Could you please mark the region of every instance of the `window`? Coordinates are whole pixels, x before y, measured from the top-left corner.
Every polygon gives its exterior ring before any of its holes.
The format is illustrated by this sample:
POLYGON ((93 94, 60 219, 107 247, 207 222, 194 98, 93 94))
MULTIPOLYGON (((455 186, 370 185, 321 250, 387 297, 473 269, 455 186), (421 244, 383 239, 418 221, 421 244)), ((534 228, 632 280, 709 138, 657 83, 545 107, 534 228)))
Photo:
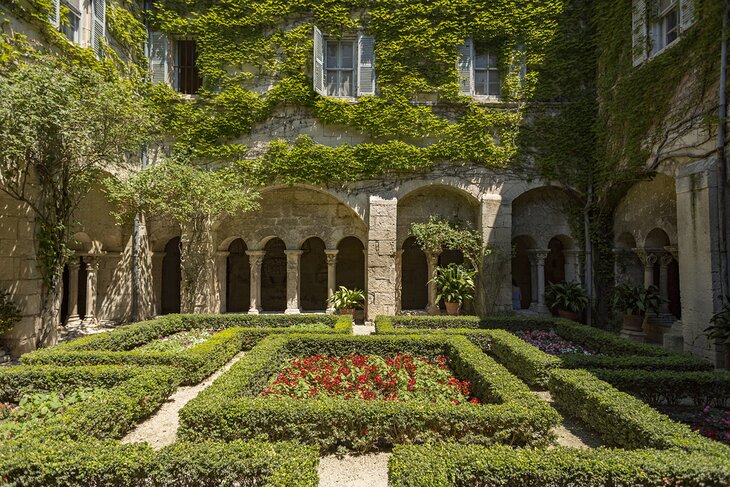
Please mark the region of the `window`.
POLYGON ((501 83, 498 65, 497 56, 488 50, 475 49, 474 70, 474 95, 500 96, 501 92, 501 83))
MULTIPOLYGON (((460 77, 460 89, 462 94, 468 96, 487 96, 496 98, 501 96, 501 87, 502 79, 499 67, 499 61, 495 51, 481 46, 475 46, 471 39, 467 39, 463 45, 459 48, 457 66, 460 77)), ((524 78, 524 56, 520 55, 516 58, 519 65, 514 68, 520 70, 520 79, 524 78)))
POLYGON ((695 0, 632 0, 632 49, 633 65, 637 66, 660 52, 680 39, 683 33, 693 25, 696 19, 695 10, 695 0))
POLYGON ((175 77, 175 89, 179 92, 185 94, 193 94, 197 93, 202 85, 202 78, 200 77, 197 65, 197 52, 195 40, 177 40, 175 47, 175 65, 174 69, 175 77))
POLYGON ((375 94, 374 47, 374 38, 363 34, 358 35, 357 39, 327 39, 319 29, 314 27, 314 49, 313 78, 315 91, 323 96, 346 97, 355 97, 375 94))
POLYGON ((350 97, 355 95, 355 67, 356 45, 354 40, 344 40, 334 41, 330 40, 326 42, 326 95, 331 96, 350 97))
POLYGON ((61 30, 68 40, 77 44, 81 44, 81 20, 82 16, 81 9, 80 0, 69 0, 64 2, 64 4, 68 10, 66 17, 66 21, 62 26, 61 30))
POLYGON ((652 54, 655 54, 677 40, 679 36, 679 8, 677 4, 677 0, 658 0, 656 4, 656 19, 652 26, 652 34, 653 41, 652 50, 652 54))

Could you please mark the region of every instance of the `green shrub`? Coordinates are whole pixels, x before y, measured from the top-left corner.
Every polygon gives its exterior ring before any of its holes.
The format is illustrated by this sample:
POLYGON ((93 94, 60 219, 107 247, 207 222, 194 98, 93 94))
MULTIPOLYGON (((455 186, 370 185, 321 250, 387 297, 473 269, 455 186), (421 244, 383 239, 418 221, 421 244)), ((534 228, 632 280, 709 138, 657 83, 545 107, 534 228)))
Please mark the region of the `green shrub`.
POLYGON ((341 448, 361 451, 373 450, 380 445, 450 439, 468 443, 483 443, 501 442, 524 445, 544 445, 551 437, 550 431, 560 420, 559 414, 535 396, 525 385, 463 337, 426 337, 406 336, 356 337, 312 335, 270 336, 264 340, 211 386, 186 405, 180 412, 179 437, 189 441, 208 439, 231 441, 237 439, 265 438, 269 441, 294 440, 317 445, 321 452, 341 448), (257 397, 272 375, 276 373, 284 360, 295 355, 347 355, 352 353, 389 355, 399 353, 410 353, 417 356, 445 355, 457 377, 470 381, 473 394, 487 404, 435 405, 411 402, 348 400, 332 398, 305 400, 283 399, 272 400, 257 397))
POLYGON ((684 372, 657 370, 652 371, 631 369, 627 370, 599 369, 593 369, 589 371, 600 379, 605 381, 624 392, 629 393, 650 404, 666 404, 675 405, 685 398, 690 398, 695 405, 702 406, 706 405, 727 406, 730 402, 730 372, 724 371, 700 372, 684 372))
POLYGON ((685 371, 709 371, 714 369, 712 363, 689 356, 676 354, 665 356, 644 356, 630 355, 620 356, 569 354, 560 357, 564 368, 579 369, 628 369, 654 371, 662 370, 685 371))
MULTIPOLYGON (((271 334, 292 332, 295 324, 325 323, 332 326, 330 333, 336 334, 351 333, 351 318, 322 315, 304 315, 304 320, 300 322, 285 316, 259 315, 173 315, 122 327, 110 332, 87 336, 58 346, 32 352, 21 357, 21 362, 30 365, 55 364, 68 366, 101 364, 112 365, 159 365, 180 368, 183 372, 183 384, 194 384, 206 377, 226 363, 239 351, 250 349, 261 339, 271 334), (147 351, 133 349, 165 336, 191 329, 226 328, 208 340, 180 353, 147 351), (260 325, 247 328, 228 327, 239 323, 260 325), (263 326, 284 323, 289 326, 263 326)), ((299 333, 324 333, 320 330, 295 329, 299 333)))
POLYGON ((730 461, 728 456, 711 457, 701 453, 689 453, 672 450, 641 450, 629 451, 602 448, 587 450, 565 448, 543 449, 517 449, 500 445, 488 447, 445 443, 425 446, 397 445, 389 461, 389 485, 396 487, 426 486, 431 487, 469 486, 498 487, 540 487, 544 486, 619 487, 664 487, 669 485, 691 487, 722 487, 730 485, 730 461))
POLYGON ((316 449, 292 443, 272 444, 252 442, 238 442, 226 443, 204 442, 195 444, 178 442, 155 453, 147 444, 139 443, 125 445, 113 440, 88 440, 83 442, 31 439, 20 441, 7 442, 0 451, 0 477, 3 486, 13 487, 82 486, 134 486, 171 487, 236 485, 282 487, 315 487, 318 483, 317 466, 319 461, 316 449))
POLYGON ((704 437, 692 431, 688 426, 675 422, 629 394, 624 393, 586 371, 558 369, 552 372, 549 388, 556 406, 567 415, 580 421, 599 435, 607 445, 630 449, 644 448, 663 449, 675 448, 690 452, 703 452, 707 454, 728 455, 730 451, 727 447, 704 437))
POLYGON ((516 336, 504 330, 485 330, 490 342, 490 351, 507 369, 531 386, 535 386, 543 389, 547 387, 551 371, 561 366, 560 358, 547 354, 516 336))

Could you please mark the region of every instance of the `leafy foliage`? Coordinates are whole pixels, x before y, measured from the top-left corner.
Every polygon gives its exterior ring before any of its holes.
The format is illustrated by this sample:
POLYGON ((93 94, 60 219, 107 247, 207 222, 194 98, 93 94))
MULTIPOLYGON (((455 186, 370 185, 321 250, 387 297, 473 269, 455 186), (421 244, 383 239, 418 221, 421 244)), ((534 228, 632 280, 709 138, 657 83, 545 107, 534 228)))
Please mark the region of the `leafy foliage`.
POLYGON ((612 299, 612 306, 616 312, 622 313, 625 315, 639 315, 643 316, 647 313, 658 311, 660 305, 663 301, 659 293, 659 289, 653 285, 646 288, 642 286, 634 286, 625 282, 615 287, 612 299))
POLYGON ((711 326, 707 327, 704 331, 706 336, 710 339, 726 345, 730 345, 730 298, 724 296, 721 310, 711 316, 710 322, 711 326))
POLYGON ((349 289, 344 286, 340 286, 339 289, 334 292, 329 302, 336 310, 345 309, 361 308, 366 296, 363 291, 359 289, 349 289))
POLYGON ((435 275, 433 280, 436 284, 438 293, 436 298, 437 302, 442 301, 449 303, 461 303, 473 299, 475 271, 467 269, 463 266, 455 264, 450 264, 446 267, 438 267, 435 271, 435 275))
POLYGON ((19 307, 11 300, 9 293, 0 290, 0 334, 1 334, 9 330, 20 320, 21 316, 19 307))
POLYGON ((560 309, 577 313, 582 312, 590 302, 589 297, 579 282, 565 282, 563 283, 550 283, 547 287, 545 294, 545 301, 548 307, 560 309))

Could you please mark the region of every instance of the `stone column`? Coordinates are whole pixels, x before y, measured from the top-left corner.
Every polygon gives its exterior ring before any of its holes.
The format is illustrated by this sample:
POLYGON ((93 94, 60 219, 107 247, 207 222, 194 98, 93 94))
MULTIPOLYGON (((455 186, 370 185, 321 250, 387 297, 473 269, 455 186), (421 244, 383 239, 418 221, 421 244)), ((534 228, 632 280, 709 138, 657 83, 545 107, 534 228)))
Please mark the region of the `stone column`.
POLYGON ((369 199, 368 226, 367 267, 368 300, 367 315, 368 319, 373 319, 378 315, 394 315, 396 310, 396 283, 397 279, 396 262, 397 214, 397 200, 394 196, 389 198, 376 195, 371 195, 369 199))
POLYGON ((249 258, 250 268, 250 303, 249 314, 258 314, 262 311, 261 304, 261 270, 263 259, 266 253, 264 250, 256 250, 254 251, 245 251, 249 258))
POLYGON ((83 258, 87 268, 87 284, 86 307, 86 314, 82 324, 87 327, 93 327, 98 325, 98 321, 96 316, 97 296, 97 288, 98 272, 100 260, 98 256, 88 255, 83 258))
POLYGON ((438 315, 440 310, 436 299, 438 292, 435 280, 434 282, 435 273, 438 262, 439 253, 425 252, 427 264, 427 274, 429 278, 428 285, 428 302, 426 308, 427 313, 430 315, 438 315))
POLYGON ((80 318, 78 314, 78 282, 80 263, 78 260, 78 256, 74 255, 67 265, 69 270, 69 276, 68 285, 69 283, 68 295, 69 313, 65 325, 66 327, 77 325, 80 323, 80 318))
POLYGON ((153 293, 154 291, 153 315, 158 315, 161 313, 162 295, 162 286, 163 262, 166 252, 153 252, 151 257, 152 265, 153 293))
POLYGON ((660 314, 670 314, 668 304, 668 268, 673 260, 672 254, 665 253, 659 258, 660 268, 660 274, 659 278, 660 284, 659 288, 660 290, 660 295, 663 300, 662 304, 660 306, 660 314))
POLYGON ((217 251, 215 255, 216 257, 216 281, 215 286, 218 290, 219 302, 217 303, 218 313, 226 313, 228 304, 227 301, 227 259, 231 252, 225 251, 217 251))
POLYGON ((287 307, 284 314, 297 314, 301 313, 300 302, 300 281, 299 277, 300 271, 300 258, 303 253, 303 250, 284 250, 287 258, 287 307))
POLYGON ((575 282, 582 283, 583 280, 580 271, 580 256, 582 252, 576 249, 569 249, 564 251, 565 259, 565 276, 567 282, 575 282))
POLYGON ((654 266, 657 261, 657 256, 653 253, 643 248, 638 248, 633 249, 641 261, 644 268, 644 287, 648 288, 654 284, 654 266))
POLYGON ((336 267, 338 250, 325 250, 327 265, 327 295, 326 314, 332 314, 336 311, 331 303, 331 299, 335 291, 336 283, 336 267))
POLYGON ((537 295, 536 304, 534 310, 540 313, 548 313, 549 311, 546 306, 544 301, 545 287, 545 272, 544 268, 545 260, 549 252, 547 249, 530 250, 529 252, 533 254, 535 262, 535 270, 537 285, 537 290, 536 288, 537 295))
POLYGON ((530 264, 531 294, 531 301, 530 308, 533 308, 537 306, 537 264, 536 259, 534 255, 531 251, 528 251, 528 257, 530 264))

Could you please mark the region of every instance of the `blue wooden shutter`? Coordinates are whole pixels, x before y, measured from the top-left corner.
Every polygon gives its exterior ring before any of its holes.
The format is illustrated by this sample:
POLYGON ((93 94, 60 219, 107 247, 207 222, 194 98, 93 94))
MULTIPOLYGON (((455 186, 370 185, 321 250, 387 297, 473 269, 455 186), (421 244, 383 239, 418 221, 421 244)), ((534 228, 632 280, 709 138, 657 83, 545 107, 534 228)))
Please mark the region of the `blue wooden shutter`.
POLYGON ((637 66, 647 59, 647 21, 646 0, 633 0, 632 7, 632 51, 633 65, 637 66))
POLYGON ((321 31, 315 26, 314 29, 313 78, 314 86, 314 90, 321 95, 325 97, 325 77, 324 72, 325 68, 324 64, 325 60, 324 47, 324 37, 321 31))
POLYGON ((93 15, 93 19, 91 33, 92 37, 91 46, 99 58, 103 55, 103 49, 106 26, 106 0, 92 0, 93 15))
POLYGON ((168 46, 169 44, 168 37, 165 33, 158 31, 149 31, 149 57, 150 77, 152 84, 163 83, 167 83, 168 65, 168 46))
POLYGON ((680 23, 681 31, 685 31, 694 23, 695 19, 695 0, 680 0, 679 4, 680 10, 680 23))
POLYGON ((51 10, 48 17, 49 18, 49 22, 57 28, 60 27, 60 0, 52 0, 51 5, 51 10))
POLYGON ((457 68, 460 79, 460 90, 461 94, 469 96, 473 95, 474 91, 473 51, 473 44, 472 39, 467 39, 460 47, 458 51, 459 58, 457 62, 457 68))
POLYGON ((358 96, 375 95, 375 67, 374 63, 375 59, 374 46, 374 37, 360 34, 358 38, 358 96))

